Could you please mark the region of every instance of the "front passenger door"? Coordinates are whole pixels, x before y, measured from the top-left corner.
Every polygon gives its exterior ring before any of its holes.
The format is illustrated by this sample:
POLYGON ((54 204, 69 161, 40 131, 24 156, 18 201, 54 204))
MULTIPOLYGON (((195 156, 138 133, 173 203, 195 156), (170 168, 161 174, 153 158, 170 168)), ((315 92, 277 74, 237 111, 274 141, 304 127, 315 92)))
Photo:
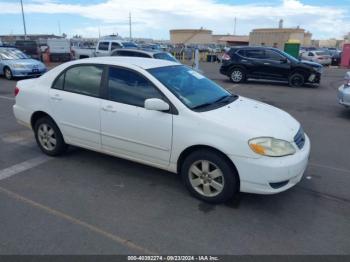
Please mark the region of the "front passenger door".
POLYGON ((280 80, 284 79, 282 80, 288 79, 291 67, 291 65, 288 59, 277 52, 273 50, 269 49, 265 49, 265 58, 263 62, 262 69, 263 73, 266 78, 280 80))
POLYGON ((147 98, 159 98, 165 100, 164 97, 154 84, 150 82, 147 78, 139 73, 129 69, 117 67, 110 67, 108 74, 106 99, 102 101, 101 108, 101 131, 102 149, 106 151, 122 157, 163 166, 169 165, 172 142, 172 121, 173 117, 171 113, 148 110, 144 108, 144 103, 147 98))

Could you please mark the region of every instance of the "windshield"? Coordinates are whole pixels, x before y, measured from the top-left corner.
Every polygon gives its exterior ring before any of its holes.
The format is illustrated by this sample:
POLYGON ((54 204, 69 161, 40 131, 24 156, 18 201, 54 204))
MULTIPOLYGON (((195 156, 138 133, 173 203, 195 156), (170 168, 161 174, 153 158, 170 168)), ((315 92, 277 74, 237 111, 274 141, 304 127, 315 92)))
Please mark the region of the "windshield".
POLYGON ((325 55, 329 55, 324 51, 319 51, 315 52, 317 54, 315 55, 320 55, 324 56, 325 55))
POLYGON ((135 44, 136 43, 128 42, 124 42, 122 43, 124 48, 136 48, 139 46, 135 44))
POLYGON ((213 106, 222 106, 231 102, 236 99, 236 97, 212 81, 197 72, 186 66, 180 65, 175 66, 171 66, 149 69, 148 71, 163 84, 189 108, 192 109, 214 109, 213 106))
POLYGON ((7 60, 24 59, 28 59, 29 57, 27 55, 20 51, 16 49, 3 49, 1 50, 0 51, 0 55, 2 59, 7 60))
POLYGON ((158 53, 154 54, 154 58, 159 59, 166 60, 174 62, 179 62, 170 54, 165 52, 163 53, 158 53))
POLYGON ((295 62, 299 62, 300 61, 296 58, 285 52, 281 51, 278 52, 280 52, 290 60, 295 62))

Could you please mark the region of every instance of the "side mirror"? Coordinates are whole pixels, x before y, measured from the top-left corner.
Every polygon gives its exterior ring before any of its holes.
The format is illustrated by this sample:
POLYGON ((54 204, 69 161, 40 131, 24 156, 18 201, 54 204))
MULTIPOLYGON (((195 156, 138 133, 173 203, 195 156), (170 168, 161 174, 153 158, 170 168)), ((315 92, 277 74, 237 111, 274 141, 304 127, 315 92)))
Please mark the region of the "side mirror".
POLYGON ((151 99, 146 99, 144 105, 145 109, 149 110, 160 111, 166 111, 170 109, 170 108, 169 104, 160 99, 156 98, 149 98, 151 99))

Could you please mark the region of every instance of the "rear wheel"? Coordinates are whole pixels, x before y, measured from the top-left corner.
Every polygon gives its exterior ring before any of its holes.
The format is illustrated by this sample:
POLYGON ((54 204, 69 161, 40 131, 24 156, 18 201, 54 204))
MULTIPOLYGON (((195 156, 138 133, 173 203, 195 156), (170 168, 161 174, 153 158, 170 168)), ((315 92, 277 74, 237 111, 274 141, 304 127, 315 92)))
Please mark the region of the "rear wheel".
POLYGON ((59 129, 52 119, 48 117, 44 117, 37 120, 34 126, 35 137, 38 145, 41 150, 46 154, 52 156, 56 156, 61 154, 65 152, 67 148, 67 144, 65 143, 62 135, 59 129))
POLYGON ((231 81, 234 83, 240 83, 245 81, 246 79, 246 75, 244 70, 240 68, 233 68, 230 72, 229 76, 231 81))
POLYGON ((4 70, 4 74, 5 78, 9 80, 13 79, 13 77, 11 69, 7 67, 5 67, 4 70))
POLYGON ((289 85, 292 87, 300 87, 304 85, 305 84, 305 80, 303 75, 299 73, 293 73, 289 78, 289 85))
POLYGON ((184 162, 181 169, 181 175, 184 182, 191 194, 200 199, 212 203, 222 203, 231 199, 239 190, 239 181, 237 172, 232 166, 232 164, 221 155, 216 152, 208 150, 198 150, 189 155, 184 162))

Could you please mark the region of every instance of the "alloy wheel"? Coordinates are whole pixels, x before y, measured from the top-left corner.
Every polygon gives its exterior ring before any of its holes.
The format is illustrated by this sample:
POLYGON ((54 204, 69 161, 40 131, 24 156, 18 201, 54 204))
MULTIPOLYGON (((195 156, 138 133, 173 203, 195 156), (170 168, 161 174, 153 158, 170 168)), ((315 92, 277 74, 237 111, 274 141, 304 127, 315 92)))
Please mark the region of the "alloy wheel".
POLYGON ((222 172, 218 166, 211 162, 206 160, 200 160, 193 163, 190 168, 188 174, 191 186, 200 194, 206 197, 215 197, 223 191, 224 187, 224 177, 222 172))
POLYGON ((41 145, 45 150, 51 151, 55 150, 57 142, 55 133, 53 128, 48 125, 44 123, 40 125, 38 129, 38 138, 41 145))
POLYGON ((232 81, 236 82, 240 82, 242 80, 243 76, 242 72, 238 70, 234 70, 231 74, 231 77, 232 81))

